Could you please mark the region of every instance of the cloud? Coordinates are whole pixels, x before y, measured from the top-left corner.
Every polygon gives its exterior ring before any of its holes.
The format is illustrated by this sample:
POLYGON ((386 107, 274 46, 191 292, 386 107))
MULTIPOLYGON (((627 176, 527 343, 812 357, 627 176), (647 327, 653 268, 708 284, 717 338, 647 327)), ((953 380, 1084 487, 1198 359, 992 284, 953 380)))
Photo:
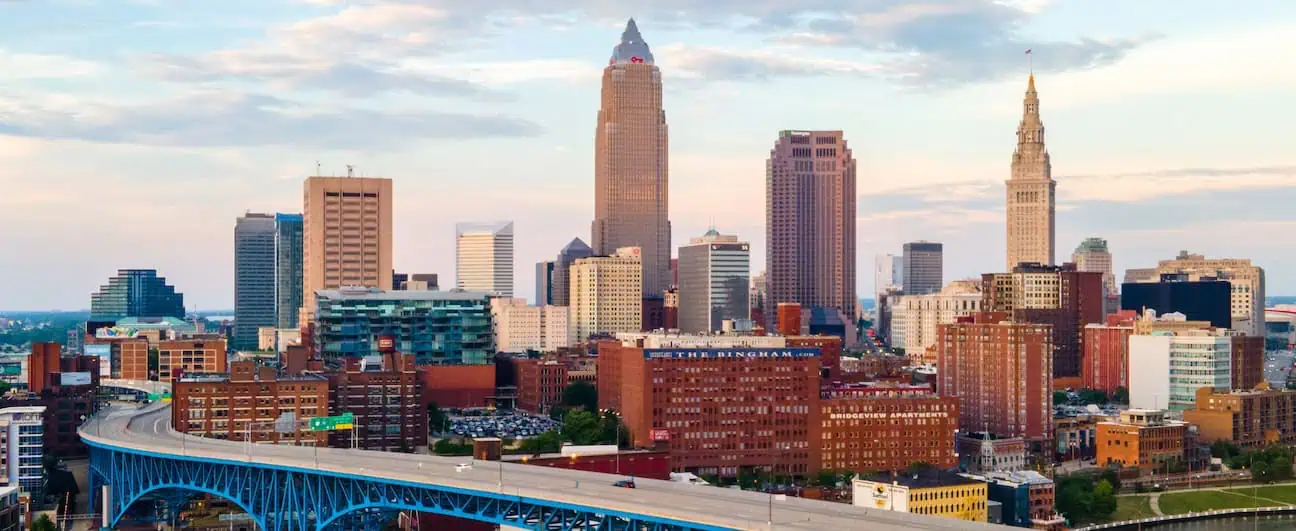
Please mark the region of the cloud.
MULTIPOLYGON (((1134 203, 1160 198, 1222 192, 1296 187, 1296 165, 1233 168, 1182 168, 1106 174, 1072 175, 1053 175, 1058 184, 1059 211, 1074 210, 1073 202, 1091 202, 1096 201, 1134 203)), ((912 206, 937 204, 978 205, 1002 203, 1004 186, 1001 181, 956 181, 887 189, 874 187, 862 193, 861 210, 868 204, 869 208, 878 207, 885 211, 906 210, 912 206)))
POLYGON ((875 76, 883 73, 884 67, 872 64, 824 59, 808 59, 766 51, 742 51, 708 47, 691 47, 681 44, 671 44, 659 48, 660 63, 685 80, 706 81, 763 81, 783 77, 808 77, 834 75, 875 76))
POLYGON ((5 77, 11 80, 32 79, 72 78, 89 76, 103 71, 100 64, 64 56, 44 54, 20 53, 0 49, 0 64, 5 65, 5 77))
POLYGON ((175 82, 212 83, 230 80, 264 82, 281 89, 309 89, 334 91, 350 97, 364 98, 385 92, 406 92, 423 95, 498 99, 503 96, 483 86, 467 81, 435 74, 402 71, 394 66, 376 61, 363 62, 352 60, 313 59, 282 53, 254 51, 221 51, 200 56, 156 55, 146 58, 142 63, 143 70, 152 77, 175 82))
POLYGON ((498 99, 502 96, 478 84, 432 72, 406 69, 402 61, 414 58, 435 57, 468 45, 481 36, 481 22, 475 22, 468 12, 456 12, 416 3, 377 2, 348 5, 334 13, 270 28, 262 40, 246 47, 221 50, 198 54, 156 54, 140 58, 139 72, 154 78, 175 82, 208 84, 227 81, 266 83, 281 89, 309 89, 337 92, 349 97, 366 97, 388 92, 406 92, 420 95, 498 99))
POLYGON ((987 0, 951 0, 942 2, 894 4, 878 10, 852 13, 838 17, 816 18, 807 22, 790 35, 777 37, 778 41, 789 44, 857 48, 885 54, 889 59, 887 65, 909 84, 927 88, 941 88, 998 79, 1024 70, 1027 49, 1038 59, 1036 70, 1052 72, 1092 69, 1119 61, 1135 48, 1157 38, 1151 35, 1116 38, 1081 37, 1070 41, 1049 41, 1024 37, 1019 30, 1044 6, 1037 4, 1009 4, 987 0))
POLYGON ((356 148, 389 148, 426 138, 523 137, 541 134, 541 126, 525 120, 503 116, 448 113, 378 111, 350 108, 311 108, 269 96, 240 94, 197 93, 146 105, 109 105, 86 103, 75 113, 30 105, 15 106, 8 119, 0 119, 0 134, 53 139, 79 139, 99 142, 192 147, 282 145, 339 149, 356 148))
MULTIPOLYGON (((440 0, 421 0, 420 5, 446 13, 468 16, 465 10, 518 25, 520 19, 560 21, 569 26, 572 13, 610 25, 622 24, 627 14, 636 14, 651 44, 653 29, 737 28, 767 37, 772 43, 802 47, 832 47, 862 49, 879 59, 867 71, 884 70, 911 87, 942 88, 997 79, 1025 70, 1025 50, 1031 49, 1041 73, 1090 69, 1118 62, 1134 49, 1157 38, 1153 35, 1114 37, 1083 36, 1067 40, 1049 40, 1026 36, 1020 29, 1049 7, 1049 0, 930 0, 918 3, 905 0, 809 0, 791 3, 781 0, 551 0, 541 4, 528 0, 482 0, 469 4, 440 0)), ((808 67, 783 58, 730 52, 722 63, 742 79, 761 80, 770 75, 860 74, 857 67, 808 67)), ((707 57, 718 62, 715 52, 707 57)))

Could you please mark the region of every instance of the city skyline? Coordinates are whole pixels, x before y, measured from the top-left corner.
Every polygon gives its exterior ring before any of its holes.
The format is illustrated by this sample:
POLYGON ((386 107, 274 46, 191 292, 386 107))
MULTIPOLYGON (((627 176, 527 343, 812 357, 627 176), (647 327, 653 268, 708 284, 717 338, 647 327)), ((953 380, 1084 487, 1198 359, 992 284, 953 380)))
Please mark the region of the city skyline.
MULTIPOLYGON (((863 15, 867 38, 848 44, 833 23, 803 25, 805 13, 779 20, 770 4, 728 5, 680 19, 613 2, 576 15, 583 2, 556 2, 553 13, 509 16, 502 0, 473 15, 427 4, 269 5, 252 14, 237 3, 182 12, 160 5, 102 6, 89 1, 65 8, 18 3, 0 4, 0 55, 16 65, 0 92, 0 160, 8 193, 0 202, 0 223, 20 229, 1 236, 0 272, 15 280, 0 288, 3 309, 85 308, 93 291, 119 268, 154 268, 186 296, 190 308, 233 308, 233 274, 233 254, 226 242, 230 223, 244 211, 297 212, 302 182, 322 161, 324 174, 340 174, 353 163, 360 174, 393 177, 394 268, 450 274, 454 241, 425 235, 446 233, 457 218, 506 217, 517 221, 518 263, 549 259, 571 238, 588 236, 594 171, 590 136, 597 109, 598 76, 626 18, 634 16, 654 46, 672 122, 672 250, 713 223, 726 233, 763 235, 762 166, 772 134, 788 128, 843 129, 859 162, 857 265, 919 238, 946 243, 946 279, 1003 270, 1003 182, 1027 73, 1025 49, 1032 49, 1058 187, 1057 247, 1067 251, 1091 235, 1109 240, 1117 276, 1130 267, 1152 267, 1183 249, 1219 258, 1250 258, 1269 271, 1269 294, 1296 293, 1296 280, 1281 269, 1296 253, 1277 244, 1296 222, 1281 206, 1296 198, 1296 166, 1281 128, 1296 117, 1296 105, 1283 97, 1296 83, 1292 72, 1271 68, 1296 54, 1287 35, 1296 6, 1275 2, 1242 13, 1213 2, 1174 3, 1184 21, 1164 21, 1168 1, 1087 10, 1072 2, 937 2, 946 12, 896 8, 863 13, 855 2, 819 2, 863 15), (67 39, 107 8, 122 27, 139 33, 112 50, 85 51, 67 39), (788 105, 788 95, 807 91, 849 94, 851 98, 816 97, 788 105), (916 59, 885 53, 887 43, 914 50, 916 59), (353 63, 337 58, 335 47, 357 47, 353 63), (207 33, 178 47, 163 45, 168 38, 207 33), (73 259, 40 261, 51 249, 72 253, 73 259), (726 8, 749 18, 736 20, 716 15, 726 8), (484 46, 470 52, 450 37, 484 46), (308 44, 332 43, 311 57, 308 44), (970 31, 941 34, 950 25, 963 25, 970 31), (451 108, 479 115, 434 114, 451 108), (390 63, 372 59, 390 50, 390 63)), ((859 275, 855 293, 866 298, 873 292, 871 275, 859 275)), ((764 238, 752 237, 752 262, 764 262, 764 238)), ((531 275, 520 276, 516 292, 533 293, 531 275)))

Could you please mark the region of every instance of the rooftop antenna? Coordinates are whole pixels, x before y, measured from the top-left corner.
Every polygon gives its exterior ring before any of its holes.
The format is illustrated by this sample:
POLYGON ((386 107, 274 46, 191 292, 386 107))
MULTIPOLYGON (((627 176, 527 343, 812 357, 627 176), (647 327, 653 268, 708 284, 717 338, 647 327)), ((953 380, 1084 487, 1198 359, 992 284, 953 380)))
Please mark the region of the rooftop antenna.
POLYGON ((350 178, 354 177, 354 166, 349 164, 347 166, 346 164, 347 173, 347 177, 350 178))
POLYGON ((322 173, 321 164, 317 159, 316 164, 316 171, 315 175, 319 177, 322 173))

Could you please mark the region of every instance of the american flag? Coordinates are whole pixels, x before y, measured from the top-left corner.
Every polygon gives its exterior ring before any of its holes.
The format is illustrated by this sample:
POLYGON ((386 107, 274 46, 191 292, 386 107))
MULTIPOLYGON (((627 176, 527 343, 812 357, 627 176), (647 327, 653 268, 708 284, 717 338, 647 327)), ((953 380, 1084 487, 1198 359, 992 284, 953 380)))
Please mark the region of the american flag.
POLYGON ((1031 49, 1027 49, 1025 52, 1026 55, 1030 55, 1032 54, 1032 50, 1031 49))

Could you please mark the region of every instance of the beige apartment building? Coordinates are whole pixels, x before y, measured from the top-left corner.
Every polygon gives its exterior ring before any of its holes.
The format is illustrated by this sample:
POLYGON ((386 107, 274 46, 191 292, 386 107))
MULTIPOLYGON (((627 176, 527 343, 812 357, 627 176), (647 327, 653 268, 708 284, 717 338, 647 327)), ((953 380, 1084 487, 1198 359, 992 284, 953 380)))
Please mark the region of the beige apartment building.
POLYGON ((521 353, 529 351, 551 352, 568 346, 570 340, 569 309, 563 306, 529 306, 524 298, 492 298, 490 302, 496 351, 508 353, 521 353))
POLYGON ((669 220, 669 187, 668 128, 662 104, 662 77, 651 52, 632 18, 628 23, 603 73, 601 103, 597 121, 595 147, 595 215, 591 229, 594 255, 611 255, 618 249, 632 246, 640 248, 643 268, 641 293, 658 297, 671 286, 671 226, 669 220))
POLYGON ((350 286, 374 287, 384 290, 392 290, 392 181, 386 178, 366 177, 332 177, 312 176, 304 182, 303 229, 303 324, 315 314, 315 291, 350 286))
POLYGON ((199 339, 195 340, 165 340, 157 343, 159 380, 164 382, 173 380, 174 371, 178 369, 186 374, 221 373, 227 372, 227 345, 225 339, 199 339))
POLYGON ((1202 255, 1181 251, 1175 259, 1159 261, 1156 269, 1131 269, 1126 271, 1126 282, 1159 282, 1161 274, 1185 273, 1188 281, 1200 281, 1204 277, 1212 277, 1230 282, 1232 291, 1231 298, 1232 329, 1247 335, 1265 336, 1264 308, 1265 302, 1265 269, 1255 265, 1248 259, 1209 259, 1202 255))
POLYGON ((901 297, 893 312, 893 318, 899 317, 904 323, 903 329, 905 337, 903 345, 906 353, 914 362, 935 364, 936 360, 934 347, 938 337, 938 325, 955 323, 957 317, 968 316, 981 311, 982 298, 981 282, 977 280, 958 280, 950 283, 937 293, 922 295, 908 295, 901 297))
POLYGON ((1011 177, 1006 183, 1007 227, 1007 266, 1009 270, 1024 262, 1053 265, 1055 253, 1055 203, 1056 183, 1051 177, 1051 162, 1045 143, 1045 131, 1039 112, 1039 100, 1032 73, 1023 103, 1023 117, 1017 130, 1017 146, 1012 156, 1011 177))
POLYGON ((579 259, 570 267, 570 326, 574 343, 584 342, 593 334, 612 334, 620 332, 640 332, 642 325, 642 271, 641 250, 637 247, 622 247, 613 256, 599 256, 579 259))

